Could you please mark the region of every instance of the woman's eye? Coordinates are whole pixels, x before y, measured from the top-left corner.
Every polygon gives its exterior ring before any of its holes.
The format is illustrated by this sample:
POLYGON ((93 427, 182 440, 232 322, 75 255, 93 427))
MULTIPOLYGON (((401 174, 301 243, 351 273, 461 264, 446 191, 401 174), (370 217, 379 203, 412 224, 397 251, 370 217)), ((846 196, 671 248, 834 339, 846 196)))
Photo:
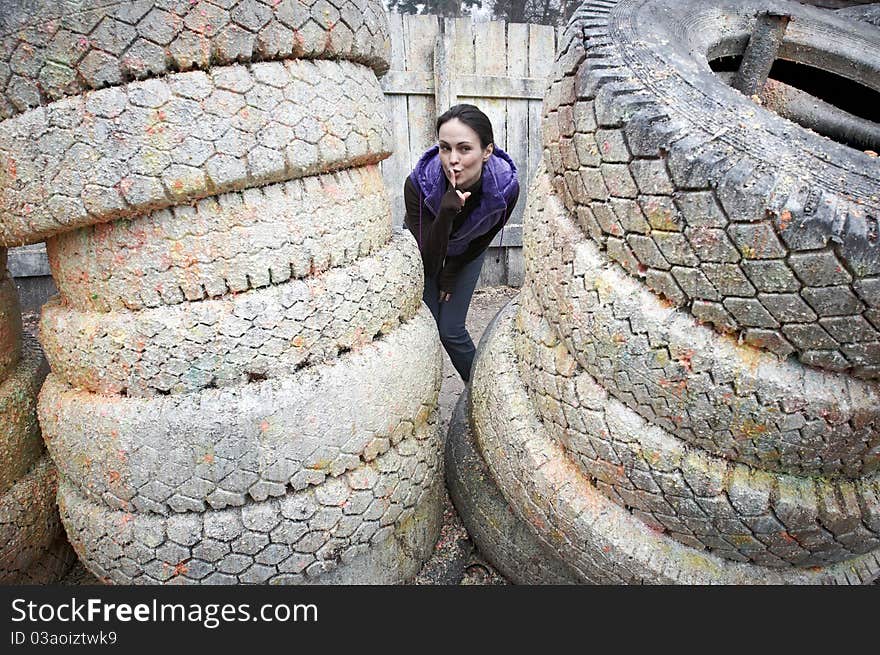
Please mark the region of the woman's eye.
POLYGON ((449 146, 445 145, 440 145, 440 150, 447 151, 450 149, 449 146))

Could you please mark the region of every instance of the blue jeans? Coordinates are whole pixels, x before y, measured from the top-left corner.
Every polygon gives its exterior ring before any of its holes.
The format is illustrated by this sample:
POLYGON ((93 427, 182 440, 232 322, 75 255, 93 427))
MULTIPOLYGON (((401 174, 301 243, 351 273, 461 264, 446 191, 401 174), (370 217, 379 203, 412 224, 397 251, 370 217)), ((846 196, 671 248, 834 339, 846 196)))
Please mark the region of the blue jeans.
POLYGON ((439 290, 435 277, 425 277, 423 300, 430 310, 437 323, 441 341, 456 370, 464 382, 468 382, 476 350, 473 342, 467 330, 465 322, 471 299, 486 255, 486 251, 469 263, 459 272, 449 301, 439 302, 439 290))

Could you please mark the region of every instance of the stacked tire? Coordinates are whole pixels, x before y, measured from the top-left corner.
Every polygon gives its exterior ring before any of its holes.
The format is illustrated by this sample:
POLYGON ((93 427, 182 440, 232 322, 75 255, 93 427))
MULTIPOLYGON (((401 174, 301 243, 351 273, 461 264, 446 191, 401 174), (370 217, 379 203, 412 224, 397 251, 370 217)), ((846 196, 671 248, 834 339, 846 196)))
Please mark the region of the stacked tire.
POLYGON ((865 6, 853 6, 837 10, 837 14, 852 19, 859 20, 870 23, 876 26, 880 26, 880 3, 872 3, 865 6))
POLYGON ((44 447, 37 419, 37 395, 49 369, 39 345, 33 337, 23 336, 21 315, 16 288, 6 271, 6 250, 0 247, 0 419, 0 541, 3 545, 0 551, 0 582, 8 584, 43 584, 57 581, 73 564, 75 557, 64 535, 55 500, 57 485, 57 472, 44 447))
POLYGON ((422 263, 412 238, 391 229, 391 214, 378 163, 390 154, 390 133, 377 76, 386 70, 389 45, 384 12, 377 2, 299 2, 170 3, 158 0, 126 5, 98 2, 75 14, 65 14, 33 65, 6 86, 11 106, 23 112, 0 123, 0 153, 15 164, 15 183, 3 187, 4 242, 45 241, 59 294, 42 309, 40 335, 51 370, 40 396, 39 412, 44 438, 60 472, 58 499, 66 531, 81 560, 101 580, 122 584, 257 583, 394 583, 414 575, 429 555, 439 531, 442 472, 436 416, 441 355, 435 325, 421 301, 422 263), (70 84, 38 85, 39 94, 13 93, 58 67, 50 42, 87 36, 84 53, 68 61, 70 84))
MULTIPOLYGON (((532 186, 524 224, 526 283, 521 295, 498 316, 476 362, 467 414, 451 432, 446 462, 454 498, 467 526, 479 515, 503 516, 521 526, 515 541, 498 533, 477 543, 517 582, 664 583, 867 583, 880 576, 880 390, 877 386, 875 288, 880 262, 872 227, 880 209, 880 165, 869 154, 851 150, 772 115, 714 78, 705 58, 724 48, 744 47, 755 14, 769 9, 795 15, 781 52, 808 58, 828 46, 858 58, 853 42, 880 44, 880 32, 868 24, 848 23, 832 13, 783 2, 696 3, 596 0, 582 4, 568 28, 545 105, 544 164, 532 186), (461 499, 478 482, 496 487, 492 503, 461 499)), ((878 65, 875 46, 850 71, 878 65)))

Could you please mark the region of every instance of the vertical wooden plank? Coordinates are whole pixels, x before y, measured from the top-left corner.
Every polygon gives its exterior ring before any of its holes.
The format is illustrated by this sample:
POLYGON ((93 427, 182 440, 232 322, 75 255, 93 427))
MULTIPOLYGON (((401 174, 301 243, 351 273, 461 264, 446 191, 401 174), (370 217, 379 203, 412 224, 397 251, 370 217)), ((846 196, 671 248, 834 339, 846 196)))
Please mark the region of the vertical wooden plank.
POLYGON ((529 76, 534 77, 546 77, 551 74, 555 58, 556 30, 553 26, 529 24, 529 76))
POLYGON ((456 103, 456 94, 453 88, 453 80, 455 68, 455 50, 454 46, 455 30, 455 20, 446 18, 443 22, 443 29, 436 39, 433 64, 435 91, 434 89, 435 107, 439 114, 456 103))
MULTIPOLYGON (((553 63, 555 59, 556 31, 552 26, 534 25, 529 25, 529 41, 528 54, 529 76, 536 78, 546 78, 549 85, 553 63)), ((528 178, 532 179, 542 156, 541 124, 542 108, 543 101, 539 100, 529 100, 529 131, 528 178)))
MULTIPOLYGON (((393 225, 401 225, 405 212, 403 196, 403 188, 404 182, 411 169, 410 164, 410 153, 409 126, 406 95, 386 95, 386 109, 388 117, 391 122, 394 140, 394 151, 391 157, 383 161, 381 165, 382 174, 391 199, 393 225)), ((391 64, 393 70, 403 70, 406 66, 405 40, 403 26, 403 18, 400 14, 388 13, 391 43, 391 64)))
MULTIPOLYGON (((498 21, 475 24, 475 74, 480 75, 506 76, 507 72, 505 23, 498 21)), ((489 117, 492 123, 496 143, 505 150, 507 149, 506 130, 506 101, 501 99, 488 99, 483 98, 471 100, 489 117)))
POLYGON ((528 58, 529 24, 512 23, 507 26, 508 36, 507 75, 511 77, 527 77, 529 69, 528 58))
MULTIPOLYGON (((436 38, 439 32, 437 17, 426 15, 407 15, 404 20, 404 31, 406 38, 406 70, 432 72, 436 38)), ((435 142, 434 125, 436 117, 435 102, 433 96, 419 95, 408 96, 410 163, 410 170, 414 167, 422 153, 435 142)))
POLYGON ((514 287, 522 287, 524 282, 525 268, 523 250, 521 246, 506 248, 506 285, 514 287))
MULTIPOLYGON (((521 188, 520 199, 508 223, 512 224, 521 223, 526 200, 526 193, 529 183, 528 157, 529 147, 529 101, 522 99, 508 99, 506 109, 507 151, 517 165, 521 188)), ((513 78, 523 78, 528 76, 528 24, 509 24, 507 29, 508 33, 507 44, 507 76, 513 78)))
POLYGON ((455 62, 457 75, 474 75, 475 67, 474 40, 474 25, 470 18, 457 18, 455 21, 455 37, 453 41, 456 54, 455 62))
POLYGON ((504 251, 506 248, 489 247, 477 283, 477 288, 492 286, 499 286, 508 284, 507 280, 506 261, 504 251))

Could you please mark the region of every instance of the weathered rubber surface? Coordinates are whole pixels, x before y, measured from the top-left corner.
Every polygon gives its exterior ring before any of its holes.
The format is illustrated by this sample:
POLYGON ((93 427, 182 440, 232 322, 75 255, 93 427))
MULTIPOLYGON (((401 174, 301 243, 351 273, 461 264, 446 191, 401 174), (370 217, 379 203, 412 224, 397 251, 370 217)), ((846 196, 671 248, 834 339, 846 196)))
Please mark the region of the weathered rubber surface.
POLYGON ((440 383, 441 362, 435 322, 425 307, 413 319, 381 339, 345 355, 332 364, 306 368, 292 376, 253 383, 237 388, 141 399, 102 396, 74 390, 51 373, 41 392, 38 408, 44 438, 63 475, 95 501, 126 511, 167 513, 216 509, 285 494, 288 487, 299 490, 360 466, 388 449, 390 441, 427 415, 436 404, 440 383))
POLYGON ((379 75, 389 67, 390 45, 387 21, 381 3, 363 0, 227 0, 220 2, 165 0, 99 0, 73 6, 47 0, 6 0, 0 20, 0 119, 60 98, 93 89, 191 69, 239 63, 291 58, 349 59, 372 67, 379 75))
POLYGON ((12 485, 29 471, 44 451, 44 447, 37 418, 37 397, 49 368, 38 343, 31 337, 26 337, 23 343, 22 356, 12 374, 0 384, 0 493, 6 492, 12 485))
POLYGON ((450 496, 458 514, 481 554, 508 580, 517 584, 574 584, 578 582, 577 573, 569 569, 550 548, 538 540, 525 524, 514 514, 496 485, 474 443, 468 417, 469 394, 466 388, 458 400, 451 419, 445 447, 445 464, 446 482, 450 496))
POLYGON ((381 88, 372 69, 344 61, 287 61, 228 66, 177 74, 70 97, 0 122, 0 245, 34 243, 70 229, 133 216, 221 193, 381 161, 391 152, 391 136, 381 88))
POLYGON ((514 301, 503 312, 476 361, 471 386, 472 420, 477 446, 499 488, 518 516, 527 522, 540 540, 552 547, 563 561, 579 572, 583 581, 604 584, 637 583, 694 584, 768 584, 869 583, 880 574, 880 560, 874 552, 826 567, 778 569, 731 561, 683 545, 668 537, 655 532, 620 506, 603 496, 571 460, 569 454, 546 433, 519 377, 513 342, 513 329, 517 305, 514 301))
POLYGON ((42 585, 57 583, 72 567, 77 561, 77 556, 68 541, 59 520, 58 527, 59 536, 47 548, 43 555, 31 562, 25 569, 12 574, 3 582, 7 584, 42 585))
POLYGON ((30 564, 44 555, 61 533, 61 525, 55 501, 57 482, 57 472, 48 455, 44 454, 31 470, 0 497, 0 583, 15 581, 22 571, 26 570, 30 564))
POLYGON ((880 463, 880 398, 875 383, 805 367, 792 360, 781 362, 774 356, 716 333, 685 312, 663 303, 639 281, 628 277, 598 251, 593 242, 584 236, 540 174, 536 179, 524 223, 523 238, 527 285, 533 289, 543 309, 539 312, 551 322, 581 366, 609 392, 651 422, 666 429, 687 442, 729 459, 772 471, 806 474, 840 475, 855 478, 877 470, 880 463))
POLYGON ((22 332, 21 311, 16 287, 13 279, 6 277, 5 265, 0 270, 0 383, 4 380, 14 368, 20 356, 22 332))
POLYGON ((422 264, 414 241, 408 234, 398 233, 385 248, 348 266, 327 271, 321 275, 218 299, 132 312, 95 313, 67 309, 58 297, 44 305, 40 327, 41 339, 53 372, 72 386, 98 393, 142 397, 245 384, 255 379, 284 377, 302 368, 335 359, 340 352, 357 349, 413 317, 421 306, 422 264))
POLYGON ((837 15, 869 23, 880 27, 880 3, 877 4, 870 4, 863 6, 855 6, 843 8, 836 11, 837 15))
POLYGON ((400 582, 415 574, 430 554, 439 532, 441 517, 442 463, 436 421, 424 414, 407 433, 399 432, 392 445, 374 460, 316 485, 261 502, 250 502, 242 507, 198 513, 189 512, 168 517, 150 513, 128 513, 88 501, 71 483, 62 480, 59 490, 60 513, 69 537, 81 560, 99 579, 120 584, 213 584, 268 583, 272 584, 319 583, 376 584, 400 582))
POLYGON ((793 15, 779 56, 817 66, 880 91, 880 33, 873 26, 835 17, 834 13, 784 1, 591 0, 583 3, 568 26, 557 57, 555 80, 546 97, 543 130, 544 156, 556 190, 585 230, 616 261, 635 276, 644 276, 654 290, 722 331, 740 331, 745 339, 784 356, 794 353, 806 364, 871 378, 880 376, 880 245, 878 239, 880 208, 880 160, 805 130, 759 106, 729 87, 709 69, 706 58, 741 52, 758 10, 771 8, 793 15))
POLYGON ((607 393, 575 360, 556 337, 553 329, 540 315, 533 313, 534 303, 527 288, 517 316, 514 340, 520 375, 548 435, 559 441, 600 492, 659 531, 695 549, 705 549, 725 558, 772 567, 807 566, 837 562, 870 552, 880 552, 880 478, 876 473, 854 481, 834 481, 827 478, 774 474, 717 457, 699 449, 687 448, 685 442, 649 423, 607 393))
POLYGON ((76 309, 104 311, 152 307, 219 296, 285 282, 351 263, 383 246, 391 236, 391 209, 378 166, 368 166, 225 194, 128 220, 103 224, 65 233, 46 242, 54 281, 66 303, 76 309))

